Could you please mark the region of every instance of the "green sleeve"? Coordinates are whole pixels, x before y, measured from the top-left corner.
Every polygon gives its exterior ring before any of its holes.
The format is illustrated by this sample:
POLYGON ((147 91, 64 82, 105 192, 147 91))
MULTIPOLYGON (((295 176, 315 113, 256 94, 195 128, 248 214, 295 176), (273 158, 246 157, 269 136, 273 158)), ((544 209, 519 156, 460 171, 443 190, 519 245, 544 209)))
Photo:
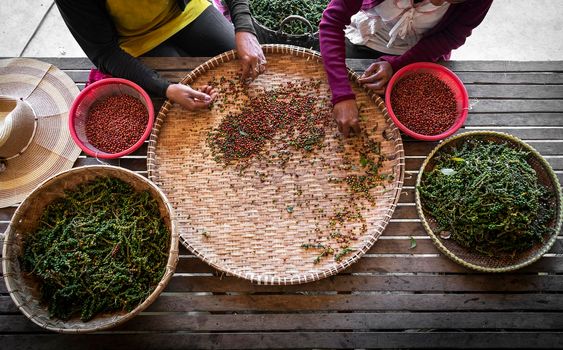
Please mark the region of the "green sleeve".
POLYGON ((248 32, 252 33, 256 35, 251 16, 248 0, 224 0, 229 9, 231 16, 231 18, 235 28, 235 32, 248 32))

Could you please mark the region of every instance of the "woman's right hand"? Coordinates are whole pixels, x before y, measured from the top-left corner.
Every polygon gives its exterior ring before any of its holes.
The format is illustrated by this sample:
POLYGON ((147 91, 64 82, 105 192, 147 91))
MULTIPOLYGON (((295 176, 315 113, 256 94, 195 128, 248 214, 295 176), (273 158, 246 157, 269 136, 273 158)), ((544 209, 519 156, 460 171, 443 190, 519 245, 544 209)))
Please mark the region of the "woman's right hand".
POLYGON ((166 97, 172 101, 179 104, 190 111, 208 108, 217 96, 217 92, 210 85, 205 85, 198 91, 191 88, 189 85, 179 84, 170 84, 166 91, 166 97))
POLYGON ((356 135, 360 135, 360 126, 359 121, 358 110, 355 99, 350 99, 348 100, 340 101, 334 105, 333 111, 333 115, 337 123, 339 131, 343 134, 344 137, 348 137, 352 130, 356 135))

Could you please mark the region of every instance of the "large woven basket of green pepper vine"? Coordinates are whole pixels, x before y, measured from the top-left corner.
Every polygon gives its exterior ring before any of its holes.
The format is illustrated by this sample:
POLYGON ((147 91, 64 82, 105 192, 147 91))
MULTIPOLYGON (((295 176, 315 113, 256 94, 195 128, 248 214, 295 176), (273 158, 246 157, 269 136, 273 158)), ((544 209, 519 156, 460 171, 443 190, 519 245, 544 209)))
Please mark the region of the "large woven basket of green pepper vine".
POLYGON ((505 272, 521 268, 532 263, 548 252, 557 239, 562 223, 562 199, 561 188, 557 177, 549 164, 538 152, 525 142, 509 134, 489 131, 476 131, 463 133, 452 137, 439 144, 428 156, 422 164, 416 183, 416 204, 423 226, 441 252, 463 266, 483 272, 505 272))
POLYGON ((340 272, 355 262, 375 244, 391 218, 401 192, 404 175, 404 151, 399 131, 389 118, 382 99, 358 83, 358 75, 350 71, 349 76, 360 110, 361 133, 349 138, 342 137, 332 116, 329 85, 320 55, 313 50, 287 45, 264 45, 263 50, 268 62, 266 72, 248 85, 240 80, 240 66, 235 51, 230 51, 215 57, 190 72, 181 82, 195 86, 212 85, 219 95, 209 110, 190 111, 167 101, 160 110, 149 143, 147 161, 149 178, 161 188, 170 200, 177 215, 181 243, 208 264, 226 273, 263 284, 296 284, 314 281, 340 272))
POLYGON ((101 330, 116 326, 132 318, 150 305, 164 289, 174 273, 178 258, 178 235, 171 205, 158 187, 142 176, 126 169, 112 166, 99 165, 75 168, 58 174, 39 185, 18 207, 5 233, 2 266, 7 289, 20 311, 36 324, 48 330, 64 333, 83 333, 101 330))

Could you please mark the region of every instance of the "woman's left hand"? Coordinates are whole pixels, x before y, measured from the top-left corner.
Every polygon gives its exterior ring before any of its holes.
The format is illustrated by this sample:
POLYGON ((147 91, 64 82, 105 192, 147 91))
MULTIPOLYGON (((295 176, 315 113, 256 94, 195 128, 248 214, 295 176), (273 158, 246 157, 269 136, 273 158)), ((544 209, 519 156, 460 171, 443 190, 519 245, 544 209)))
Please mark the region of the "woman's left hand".
POLYGON ((235 35, 235 43, 242 69, 242 80, 245 81, 248 79, 254 80, 257 76, 265 71, 266 67, 266 60, 261 47, 255 35, 249 32, 237 32, 235 35))
POLYGON ((369 89, 374 90, 374 92, 380 95, 384 93, 387 84, 393 74, 393 69, 391 65, 386 61, 378 61, 373 63, 372 63, 360 78, 359 83, 363 84, 369 89))

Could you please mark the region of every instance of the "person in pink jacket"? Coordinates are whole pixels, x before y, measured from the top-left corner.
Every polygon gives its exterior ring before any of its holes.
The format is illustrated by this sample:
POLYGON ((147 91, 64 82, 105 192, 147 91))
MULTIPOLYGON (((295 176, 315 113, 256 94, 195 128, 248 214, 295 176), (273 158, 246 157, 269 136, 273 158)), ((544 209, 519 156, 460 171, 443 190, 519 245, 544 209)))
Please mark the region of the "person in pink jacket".
POLYGON ((333 113, 342 134, 347 137, 351 131, 359 133, 358 109, 355 101, 355 97, 347 77, 346 58, 371 58, 375 60, 361 76, 359 83, 381 95, 393 73, 408 64, 423 61, 432 62, 449 59, 451 51, 463 45, 473 29, 480 24, 491 6, 493 0, 332 0, 324 12, 319 29, 321 53, 332 93, 333 113))

